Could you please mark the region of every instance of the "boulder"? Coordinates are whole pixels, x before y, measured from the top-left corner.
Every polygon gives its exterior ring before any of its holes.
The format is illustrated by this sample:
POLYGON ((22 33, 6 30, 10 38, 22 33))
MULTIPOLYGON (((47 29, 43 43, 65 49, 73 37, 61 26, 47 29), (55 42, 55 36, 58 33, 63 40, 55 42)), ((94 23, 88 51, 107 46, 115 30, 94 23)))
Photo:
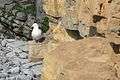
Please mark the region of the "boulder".
POLYGON ((119 69, 120 71, 119 66, 120 66, 119 63, 120 57, 119 55, 115 56, 116 55, 113 50, 111 46, 110 45, 109 41, 107 39, 96 37, 92 37, 94 38, 89 38, 77 41, 69 42, 64 42, 60 44, 57 48, 44 56, 43 65, 44 66, 42 72, 42 80, 119 80, 120 76, 118 75, 120 74, 119 69))
POLYGON ((16 18, 18 20, 23 21, 23 22, 27 20, 27 15, 26 14, 22 12, 18 12, 16 18))
POLYGON ((58 45, 58 43, 50 41, 50 42, 44 44, 38 43, 33 42, 35 41, 30 41, 28 42, 29 48, 29 53, 28 57, 29 61, 38 62, 36 61, 41 61, 44 57, 44 55, 55 49, 58 45))

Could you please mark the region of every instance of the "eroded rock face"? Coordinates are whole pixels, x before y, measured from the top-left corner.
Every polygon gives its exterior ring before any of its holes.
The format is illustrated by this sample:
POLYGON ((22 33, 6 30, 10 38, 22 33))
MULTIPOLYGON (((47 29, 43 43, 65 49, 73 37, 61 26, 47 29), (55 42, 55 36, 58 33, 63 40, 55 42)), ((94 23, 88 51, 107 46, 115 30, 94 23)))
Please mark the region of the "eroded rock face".
POLYGON ((46 55, 44 59, 44 66, 42 76, 42 80, 119 80, 119 62, 119 58, 120 56, 115 54, 111 46, 110 45, 109 41, 103 38, 99 38, 98 37, 94 38, 90 38, 78 41, 68 42, 60 43, 62 44, 55 49, 56 50, 51 51, 51 53, 47 54, 46 55))
POLYGON ((120 19, 119 18, 119 7, 120 9, 119 3, 120 1, 118 0, 44 0, 44 2, 43 6, 45 11, 48 15, 53 17, 54 18, 58 20, 58 23, 61 22, 61 26, 67 29, 74 30, 79 30, 80 33, 82 37, 88 36, 90 34, 89 31, 90 26, 93 26, 97 28, 98 32, 102 33, 107 30, 111 27, 120 26, 119 23, 120 19), (81 28, 82 24, 84 24, 84 28, 81 28), (60 17, 60 21, 59 19, 60 17))

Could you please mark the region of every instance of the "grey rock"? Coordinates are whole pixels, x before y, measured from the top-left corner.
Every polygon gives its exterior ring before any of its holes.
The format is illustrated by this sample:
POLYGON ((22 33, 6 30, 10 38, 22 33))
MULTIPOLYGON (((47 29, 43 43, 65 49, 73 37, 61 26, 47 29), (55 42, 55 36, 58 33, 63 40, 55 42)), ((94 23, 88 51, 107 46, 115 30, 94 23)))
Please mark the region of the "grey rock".
POLYGON ((32 26, 33 22, 34 24, 35 18, 35 17, 31 15, 28 15, 28 17, 27 22, 26 20, 27 25, 32 26))
POLYGON ((22 65, 23 68, 27 69, 37 65, 41 65, 43 63, 41 62, 35 62, 37 63, 32 62, 27 64, 22 65))
POLYGON ((0 80, 7 80, 4 78, 0 78, 0 80))
POLYGON ((22 12, 18 12, 16 18, 18 20, 22 21, 26 21, 27 19, 27 15, 26 14, 22 12))
POLYGON ((19 56, 18 57, 22 59, 27 59, 28 55, 27 53, 23 52, 19 53, 19 56))
POLYGON ((14 77, 6 77, 6 79, 4 80, 16 80, 16 78, 14 77))
POLYGON ((20 75, 16 76, 16 79, 19 80, 31 80, 31 76, 27 76, 22 74, 23 75, 20 75))
POLYGON ((6 73, 9 69, 9 64, 7 63, 5 64, 3 64, 2 68, 3 66, 2 70, 3 68, 2 73, 6 73))
POLYGON ((27 53, 28 55, 28 44, 26 44, 28 43, 24 44, 20 46, 19 45, 19 49, 23 52, 27 53))
POLYGON ((27 44, 28 43, 26 43, 23 41, 16 40, 15 42, 9 43, 8 42, 7 46, 10 46, 16 49, 16 48, 23 47, 27 44))
POLYGON ((12 9, 15 4, 16 3, 11 3, 10 5, 11 0, 9 3, 9 5, 6 5, 6 10, 8 11, 12 9))
POLYGON ((14 28, 13 31, 19 33, 19 28, 14 28))
POLYGON ((112 27, 108 28, 108 31, 117 33, 120 29, 120 26, 114 26, 116 27, 112 27))
POLYGON ((78 23, 77 19, 71 16, 66 15, 62 18, 61 23, 60 25, 64 26, 65 29, 74 30, 78 30, 80 35, 80 36, 85 37, 89 35, 89 28, 84 22, 80 21, 78 23), (66 25, 67 25, 67 26, 66 27, 66 25))
POLYGON ((4 51, 0 51, 0 57, 3 56, 4 56, 5 52, 4 51))
POLYGON ((15 25, 19 25, 16 27, 21 27, 19 26, 24 24, 25 23, 15 19, 14 22, 17 24, 15 25))
POLYGON ((0 7, 3 7, 5 5, 3 4, 9 3, 12 1, 10 0, 0 0, 0 7))
POLYGON ((2 66, 4 65, 0 65, 0 72, 2 72, 4 67, 2 66))
POLYGON ((6 73, 0 73, 0 77, 3 78, 7 77, 9 75, 6 73))
POLYGON ((21 66, 20 61, 18 57, 14 57, 9 59, 16 65, 20 66, 20 64, 21 66))
POLYGON ((17 41, 14 39, 6 39, 8 43, 11 43, 17 41))
POLYGON ((42 67, 42 61, 40 62, 29 62, 27 55, 28 57, 28 49, 24 49, 22 48, 27 48, 26 44, 27 46, 26 42, 13 40, 12 39, 8 40, 7 39, 5 40, 1 40, 0 43, 1 43, 0 46, 0 80, 4 79, 7 80, 38 80, 40 79, 41 71, 40 71, 42 67))
MULTIPOLYGON (((13 11, 12 9, 12 13, 15 15, 16 15, 17 11, 15 8, 13 11)), ((14 17, 15 17, 16 16, 14 16, 14 17)))
POLYGON ((5 38, 1 43, 1 44, 4 48, 7 44, 7 40, 5 38))
MULTIPOLYGON (((20 26, 18 24, 14 23, 11 25, 15 27, 20 26)), ((14 31, 17 31, 15 28, 14 31)))
POLYGON ((0 57, 0 63, 4 64, 5 63, 6 63, 8 59, 4 57, 0 57))
POLYGON ((20 69, 19 67, 15 67, 11 68, 8 72, 10 72, 12 74, 19 73, 20 69))
POLYGON ((18 48, 20 47, 16 48, 18 47, 14 48, 13 52, 16 54, 23 52, 19 49, 18 48))
POLYGON ((28 69, 22 69, 22 72, 26 75, 31 75, 32 77, 33 73, 32 70, 28 69))
POLYGON ((34 66, 30 69, 34 72, 32 73, 37 76, 41 75, 41 73, 42 65, 35 65, 37 66, 34 66))
POLYGON ((0 18, 2 19, 0 20, 5 21, 5 18, 3 17, 0 18))
POLYGON ((88 36, 89 34, 89 27, 86 26, 85 23, 81 22, 80 21, 78 25, 78 29, 79 31, 81 36, 84 37, 88 36))
POLYGON ((65 29, 76 30, 78 30, 78 26, 73 26, 76 24, 79 24, 77 23, 76 23, 76 19, 71 17, 71 16, 66 15, 62 18, 61 23, 60 25, 64 26, 65 29), (67 25, 67 26, 66 27, 66 25, 67 25))
POLYGON ((29 62, 29 60, 27 59, 20 59, 20 63, 23 65, 24 64, 28 64, 29 62))
POLYGON ((10 52, 6 54, 6 57, 11 58, 11 57, 15 57, 16 56, 14 52, 10 52))
POLYGON ((13 19, 13 17, 8 17, 8 19, 9 21, 13 19))
POLYGON ((20 3, 20 2, 24 3, 22 2, 27 2, 29 0, 14 0, 20 3))

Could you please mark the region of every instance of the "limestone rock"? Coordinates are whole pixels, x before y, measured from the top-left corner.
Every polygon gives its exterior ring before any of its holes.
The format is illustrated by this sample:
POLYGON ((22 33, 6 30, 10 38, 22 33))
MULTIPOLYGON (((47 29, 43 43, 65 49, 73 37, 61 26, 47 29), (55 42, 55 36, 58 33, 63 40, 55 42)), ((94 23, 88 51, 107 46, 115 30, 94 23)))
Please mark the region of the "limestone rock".
MULTIPOLYGON (((49 15, 53 16, 54 17, 61 17, 62 19, 62 23, 63 27, 69 29, 74 30, 79 28, 80 26, 78 25, 80 21, 84 22, 86 26, 85 25, 85 29, 87 26, 95 26, 100 30, 106 30, 108 26, 108 21, 110 16, 109 11, 109 5, 108 0, 91 0, 93 1, 89 0, 85 1, 81 0, 44 0, 43 9, 44 7, 45 12, 49 15)), ((82 32, 81 33, 83 34, 87 31, 85 30, 82 32)))
MULTIPOLYGON (((87 28, 86 27, 94 26, 99 30, 97 31, 102 33, 102 32, 107 30, 110 26, 111 27, 119 26, 120 18, 119 20, 120 13, 119 15, 119 10, 120 6, 119 5, 120 0, 101 0, 103 1, 99 0, 44 0, 43 7, 45 11, 48 15, 48 16, 52 16, 54 18, 58 20, 58 24, 60 22, 59 18, 61 18, 61 23, 62 27, 73 30, 79 29, 80 33, 84 34, 84 35, 89 31, 85 29, 87 28), (79 25, 80 20, 81 21, 84 22, 85 26, 84 31, 82 29, 79 25)), ((49 22, 54 24, 51 25, 54 25, 55 24, 52 22, 49 22)))
POLYGON ((44 0, 43 6, 44 5, 43 7, 46 13, 52 16, 59 17, 62 15, 64 15, 64 10, 65 12, 64 7, 64 0, 44 0))
POLYGON ((116 72, 116 63, 115 65, 116 60, 113 61, 113 57, 115 58, 113 54, 114 54, 114 52, 107 39, 97 37, 95 38, 91 38, 80 40, 81 41, 65 42, 61 43, 57 48, 44 56, 45 58, 43 64, 44 68, 43 66, 42 80, 117 80, 120 78, 114 75, 116 74, 119 75, 119 68, 116 72))
POLYGON ((17 15, 16 19, 22 21, 26 21, 27 19, 27 15, 26 14, 22 12, 18 12, 17 15))
POLYGON ((29 56, 28 54, 29 61, 34 61, 32 62, 36 61, 34 62, 39 61, 44 58, 44 55, 50 52, 55 49, 58 45, 58 43, 54 42, 51 41, 46 44, 42 44, 38 43, 40 44, 33 42, 35 41, 30 41, 28 42, 29 48, 29 56))
POLYGON ((52 24, 50 24, 51 28, 51 31, 53 39, 59 42, 70 41, 74 41, 75 39, 70 37, 66 31, 65 28, 63 28, 60 24, 60 22, 58 25, 52 24))

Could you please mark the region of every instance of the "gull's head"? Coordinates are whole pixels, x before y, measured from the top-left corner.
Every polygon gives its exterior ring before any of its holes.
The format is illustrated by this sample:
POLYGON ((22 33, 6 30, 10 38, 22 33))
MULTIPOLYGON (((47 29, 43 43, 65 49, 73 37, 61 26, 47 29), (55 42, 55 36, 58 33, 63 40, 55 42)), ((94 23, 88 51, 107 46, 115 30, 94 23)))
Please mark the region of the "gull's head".
POLYGON ((34 23, 31 27, 38 29, 39 25, 36 23, 34 23))

